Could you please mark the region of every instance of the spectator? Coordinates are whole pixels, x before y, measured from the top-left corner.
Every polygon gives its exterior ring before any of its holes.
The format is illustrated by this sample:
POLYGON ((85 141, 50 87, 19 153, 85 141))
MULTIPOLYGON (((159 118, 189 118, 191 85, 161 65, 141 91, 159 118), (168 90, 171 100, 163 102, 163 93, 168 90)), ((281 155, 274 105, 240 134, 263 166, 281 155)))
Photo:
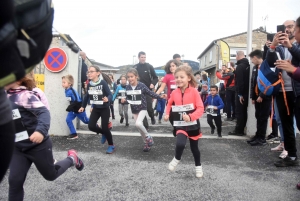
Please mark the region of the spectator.
POLYGON ((85 62, 85 61, 87 57, 85 52, 81 51, 80 52, 79 54, 82 59, 81 74, 81 84, 82 90, 84 91, 84 95, 86 91, 85 84, 86 80, 87 82, 87 66, 85 62))
MULTIPOLYGON (((138 54, 139 63, 134 66, 133 68, 135 68, 138 72, 139 77, 139 81, 146 85, 148 89, 153 90, 158 81, 158 78, 154 70, 153 66, 148 63, 146 63, 146 53, 141 51, 138 54)), ((151 118, 151 122, 153 125, 157 122, 156 121, 154 117, 154 111, 152 107, 152 99, 147 93, 146 95, 147 106, 147 110, 149 117, 151 118)), ((143 123, 146 129, 150 128, 149 127, 148 122, 146 116, 143 121, 143 123)))
POLYGON ((174 54, 173 57, 173 59, 179 61, 177 62, 181 62, 181 56, 178 54, 174 54))
POLYGON ((200 73, 196 73, 198 74, 195 74, 195 78, 197 82, 198 87, 197 88, 198 92, 201 92, 202 86, 201 82, 201 78, 200 73))
POLYGON ((222 70, 218 70, 216 73, 216 75, 219 79, 224 80, 225 84, 226 108, 227 116, 226 121, 231 121, 235 119, 235 88, 234 73, 230 70, 232 69, 226 69, 226 67, 224 64, 222 67, 222 70))
MULTIPOLYGON (((300 83, 292 79, 288 74, 286 70, 281 70, 283 81, 284 79, 284 89, 281 88, 275 99, 277 104, 278 114, 280 118, 283 131, 284 139, 284 149, 288 152, 288 156, 282 160, 274 163, 277 167, 295 166, 299 165, 297 158, 296 140, 293 127, 293 121, 295 102, 295 97, 298 97, 300 94, 300 83)), ((274 66, 274 64, 278 58, 275 52, 278 52, 283 60, 291 60, 291 63, 295 66, 299 66, 300 62, 299 46, 295 39, 294 33, 295 29, 295 21, 291 20, 288 20, 283 23, 285 27, 285 33, 280 32, 276 33, 265 58, 270 66, 274 66)), ((276 62, 280 63, 281 61, 276 62)))
POLYGON ((251 80, 250 97, 252 100, 252 104, 256 105, 255 106, 255 116, 257 121, 256 126, 257 124, 257 129, 254 137, 247 141, 251 146, 263 146, 267 144, 265 139, 269 115, 271 107, 271 103, 272 99, 271 96, 266 96, 263 92, 259 91, 257 84, 258 70, 259 66, 263 61, 262 59, 263 55, 262 51, 258 50, 255 50, 249 54, 251 61, 255 66, 253 67, 251 80))
POLYGON ((208 78, 206 74, 203 74, 202 77, 202 86, 201 93, 200 91, 202 101, 205 102, 207 96, 208 96, 210 84, 209 83, 208 78))
POLYGON ((236 58, 237 62, 237 66, 235 71, 235 85, 236 89, 235 100, 236 107, 235 110, 237 121, 234 131, 227 134, 232 135, 236 135, 240 136, 245 135, 244 132, 245 127, 247 122, 247 112, 249 92, 249 83, 250 69, 250 65, 248 60, 245 56, 243 51, 237 51, 236 58))

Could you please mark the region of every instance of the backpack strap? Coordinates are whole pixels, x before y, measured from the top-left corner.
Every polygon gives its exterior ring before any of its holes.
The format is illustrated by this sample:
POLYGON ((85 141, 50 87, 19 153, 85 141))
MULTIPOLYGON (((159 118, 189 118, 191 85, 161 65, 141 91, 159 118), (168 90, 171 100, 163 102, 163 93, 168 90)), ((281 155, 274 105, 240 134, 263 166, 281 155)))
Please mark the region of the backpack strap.
POLYGON ((72 91, 75 97, 75 101, 79 102, 78 101, 77 95, 72 87, 69 88, 72 90, 72 91))
POLYGON ((287 111, 287 114, 290 115, 289 108, 287 101, 286 94, 284 87, 284 81, 282 77, 282 73, 280 71, 279 73, 278 77, 279 75, 279 79, 281 82, 281 84, 283 92, 284 100, 287 111))

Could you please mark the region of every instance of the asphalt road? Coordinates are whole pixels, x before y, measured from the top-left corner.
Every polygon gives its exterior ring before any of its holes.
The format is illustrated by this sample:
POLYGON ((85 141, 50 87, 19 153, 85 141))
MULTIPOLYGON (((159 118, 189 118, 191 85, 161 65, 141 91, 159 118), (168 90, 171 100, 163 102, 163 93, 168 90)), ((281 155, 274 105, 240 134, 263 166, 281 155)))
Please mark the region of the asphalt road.
MULTIPOLYGON (((81 134, 78 140, 69 141, 64 137, 52 137, 54 155, 56 159, 63 159, 67 154, 67 149, 76 148, 85 162, 85 168, 81 173, 74 168, 69 169, 66 173, 53 182, 47 181, 39 174, 35 166, 31 167, 24 185, 25 191, 25 200, 30 201, 65 201, 120 200, 234 200, 272 201, 276 200, 295 201, 300 201, 300 191, 295 188, 296 183, 300 181, 299 167, 277 168, 272 163, 278 159, 279 153, 270 152, 271 146, 259 147, 251 147, 247 145, 244 139, 201 139, 199 143, 204 174, 203 178, 196 178, 193 159, 188 143, 184 152, 182 159, 175 172, 171 172, 166 168, 174 155, 175 137, 154 137, 155 144, 150 152, 146 153, 142 151, 142 137, 114 136, 116 151, 111 155, 104 154, 107 146, 99 144, 100 136, 96 135, 85 135, 81 134)), ((0 200, 7 200, 8 188, 7 175, 0 185, 0 200)))

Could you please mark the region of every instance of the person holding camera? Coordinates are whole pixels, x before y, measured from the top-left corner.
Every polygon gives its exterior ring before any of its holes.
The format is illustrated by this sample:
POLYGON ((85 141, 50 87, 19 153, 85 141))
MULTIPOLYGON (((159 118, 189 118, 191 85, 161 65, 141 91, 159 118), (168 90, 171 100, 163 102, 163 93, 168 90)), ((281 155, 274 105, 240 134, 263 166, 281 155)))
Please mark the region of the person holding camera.
MULTIPOLYGON (((296 166, 299 165, 297 158, 296 140, 295 135, 293 123, 294 111, 295 103, 295 99, 300 96, 300 83, 293 79, 289 76, 286 70, 280 70, 284 81, 284 86, 280 89, 278 94, 275 97, 275 99, 280 119, 283 132, 284 140, 284 149, 288 152, 288 156, 282 160, 275 162, 274 165, 278 167, 296 166)), ((291 63, 295 66, 300 66, 300 47, 295 38, 294 34, 295 28, 295 20, 286 20, 283 24, 285 28, 284 33, 281 31, 275 34, 275 35, 266 56, 266 59, 270 67, 275 65, 273 64, 279 59, 276 52, 278 52, 282 60, 291 60, 291 63)), ((282 61, 277 61, 278 64, 282 61)))

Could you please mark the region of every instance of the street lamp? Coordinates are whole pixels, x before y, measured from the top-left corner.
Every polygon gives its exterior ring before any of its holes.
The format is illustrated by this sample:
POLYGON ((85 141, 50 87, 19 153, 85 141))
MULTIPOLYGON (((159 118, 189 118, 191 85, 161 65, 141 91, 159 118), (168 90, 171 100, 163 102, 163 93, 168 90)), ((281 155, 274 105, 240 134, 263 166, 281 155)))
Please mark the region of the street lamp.
POLYGON ((136 55, 133 55, 133 66, 135 64, 134 60, 135 60, 136 55))

